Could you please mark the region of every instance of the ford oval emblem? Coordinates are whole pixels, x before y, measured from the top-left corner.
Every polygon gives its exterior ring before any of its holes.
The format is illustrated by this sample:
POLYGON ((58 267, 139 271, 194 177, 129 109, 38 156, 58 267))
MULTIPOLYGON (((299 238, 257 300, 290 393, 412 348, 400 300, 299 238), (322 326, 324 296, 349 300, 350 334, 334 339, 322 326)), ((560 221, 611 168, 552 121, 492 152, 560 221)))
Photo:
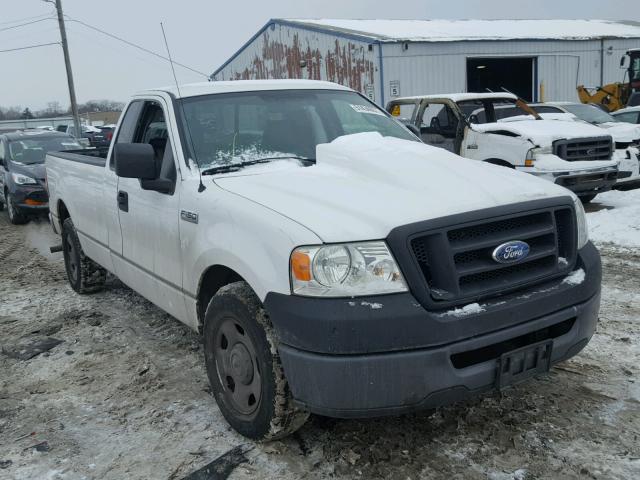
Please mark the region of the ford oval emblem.
POLYGON ((520 241, 511 241, 502 244, 495 248, 492 254, 492 258, 499 263, 514 263, 522 260, 529 255, 530 247, 526 242, 520 241))

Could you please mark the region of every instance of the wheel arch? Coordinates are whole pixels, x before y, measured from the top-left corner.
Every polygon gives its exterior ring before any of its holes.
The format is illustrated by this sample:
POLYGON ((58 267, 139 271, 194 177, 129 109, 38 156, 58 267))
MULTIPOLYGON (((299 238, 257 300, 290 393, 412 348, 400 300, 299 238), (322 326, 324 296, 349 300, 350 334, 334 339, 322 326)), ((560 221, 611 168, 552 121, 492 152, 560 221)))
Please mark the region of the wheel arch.
POLYGON ((57 203, 56 208, 56 213, 58 217, 59 227, 61 233, 63 225, 66 219, 71 217, 71 216, 67 207, 63 200, 59 199, 57 203))
POLYGON ((198 330, 201 334, 206 310, 211 299, 221 288, 229 284, 240 281, 246 281, 241 275, 231 268, 220 264, 216 264, 208 267, 202 274, 198 283, 198 288, 196 298, 196 309, 198 325, 198 330))

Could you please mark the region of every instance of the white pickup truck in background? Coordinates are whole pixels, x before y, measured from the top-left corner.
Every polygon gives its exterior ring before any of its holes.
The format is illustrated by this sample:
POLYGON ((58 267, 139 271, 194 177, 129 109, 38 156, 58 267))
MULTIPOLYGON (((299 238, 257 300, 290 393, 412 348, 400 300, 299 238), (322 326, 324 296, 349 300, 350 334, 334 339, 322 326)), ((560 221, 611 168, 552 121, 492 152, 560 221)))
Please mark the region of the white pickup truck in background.
POLYGON ((619 173, 616 186, 634 187, 640 185, 640 125, 629 123, 619 119, 595 105, 570 102, 548 102, 530 105, 544 118, 554 118, 588 123, 601 128, 614 139, 615 147, 615 158, 618 162, 619 173))
POLYGON ((356 92, 331 83, 307 81, 216 82, 145 91, 134 96, 125 109, 106 159, 66 152, 47 154, 46 164, 51 224, 60 233, 69 283, 78 294, 99 291, 108 272, 176 318, 202 333, 207 371, 213 394, 225 418, 240 433, 254 439, 280 438, 301 426, 310 412, 333 417, 370 417, 438 407, 493 388, 502 389, 540 373, 580 352, 594 333, 599 312, 601 273, 599 254, 588 238, 584 211, 577 197, 564 188, 508 169, 469 160, 424 144, 381 109, 356 92))
POLYGON ((515 122, 502 121, 501 111, 516 109, 524 116, 537 114, 514 95, 507 93, 461 93, 397 98, 388 103, 386 108, 394 116, 411 128, 425 143, 443 148, 464 157, 516 169, 548 180, 572 190, 586 203, 590 201, 599 193, 609 190, 616 182, 618 171, 618 163, 614 156, 614 147, 612 137, 593 125, 530 118, 515 122))

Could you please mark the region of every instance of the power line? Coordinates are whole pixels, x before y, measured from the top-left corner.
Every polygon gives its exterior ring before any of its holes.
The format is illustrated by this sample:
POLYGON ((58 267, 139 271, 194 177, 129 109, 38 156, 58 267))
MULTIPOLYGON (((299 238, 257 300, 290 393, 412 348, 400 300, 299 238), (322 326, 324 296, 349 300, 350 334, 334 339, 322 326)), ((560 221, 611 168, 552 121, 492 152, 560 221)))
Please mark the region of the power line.
POLYGON ((58 45, 61 43, 59 42, 51 42, 49 43, 39 44, 21 47, 10 49, 0 50, 0 53, 10 52, 24 50, 54 45, 58 45))
POLYGON ((48 18, 44 18, 20 24, 2 28, 1 27, 0 32, 1 32, 26 26, 48 20, 52 20, 54 18, 52 17, 46 17, 48 18))
MULTIPOLYGON (((100 29, 100 28, 90 25, 80 20, 75 19, 65 15, 68 20, 73 22, 78 23, 86 27, 96 31, 102 34, 131 46, 140 50, 146 53, 167 61, 171 61, 170 59, 162 55, 129 41, 110 33, 100 29)), ((183 68, 191 71, 195 73, 203 76, 209 79, 209 75, 183 64, 173 61, 172 63, 183 68)))
POLYGON ((38 15, 39 16, 34 16, 26 17, 9 21, 0 22, 0 25, 8 25, 13 23, 17 23, 26 21, 40 18, 45 17, 50 17, 54 14, 51 11, 50 13, 38 15))

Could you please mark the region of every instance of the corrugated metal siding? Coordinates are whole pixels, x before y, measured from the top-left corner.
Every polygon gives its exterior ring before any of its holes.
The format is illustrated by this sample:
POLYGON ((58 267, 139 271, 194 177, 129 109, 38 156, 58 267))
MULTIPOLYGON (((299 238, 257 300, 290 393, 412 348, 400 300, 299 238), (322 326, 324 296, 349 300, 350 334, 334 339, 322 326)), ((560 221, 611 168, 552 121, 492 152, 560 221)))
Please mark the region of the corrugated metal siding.
MULTIPOLYGON (((322 80, 332 81, 349 87, 366 94, 378 85, 378 54, 377 45, 339 36, 301 29, 285 25, 272 24, 213 77, 217 80, 266 79, 284 79, 288 78, 322 80)), ((379 92, 375 90, 375 97, 379 97, 379 92)))
MULTIPOLYGON (((385 82, 385 96, 388 100, 393 88, 398 89, 401 96, 460 92, 467 91, 466 78, 466 58, 473 57, 511 56, 534 57, 538 59, 537 93, 540 94, 540 83, 544 84, 545 100, 560 100, 577 101, 576 84, 599 85, 601 72, 600 65, 600 41, 552 41, 498 41, 454 42, 437 44, 429 43, 409 43, 406 51, 402 44, 384 44, 383 49, 383 62, 385 82)), ((605 54, 604 70, 605 74, 605 82, 620 80, 620 70, 617 65, 623 51, 634 46, 640 46, 640 40, 606 40, 605 49, 612 45, 614 49, 611 55, 605 54)))

